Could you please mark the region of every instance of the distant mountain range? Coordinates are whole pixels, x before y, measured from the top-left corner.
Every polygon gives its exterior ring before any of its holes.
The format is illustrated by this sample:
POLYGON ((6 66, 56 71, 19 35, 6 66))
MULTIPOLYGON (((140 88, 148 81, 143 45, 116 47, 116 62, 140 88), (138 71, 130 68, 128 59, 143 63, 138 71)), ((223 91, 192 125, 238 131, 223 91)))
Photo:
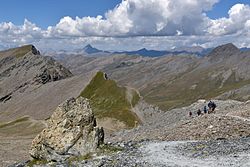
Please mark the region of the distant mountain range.
MULTIPOLYGON (((214 48, 204 48, 200 46, 186 47, 177 48, 169 50, 149 50, 145 48, 133 51, 111 51, 101 50, 92 46, 92 45, 89 44, 87 45, 81 49, 73 50, 74 51, 61 50, 57 51, 53 50, 43 52, 42 51, 43 55, 54 57, 56 59, 62 59, 68 56, 69 55, 79 55, 98 56, 106 56, 118 54, 123 55, 134 55, 148 57, 160 57, 166 55, 176 55, 183 54, 188 55, 192 54, 196 55, 201 56, 201 57, 209 54, 214 48)), ((250 49, 245 47, 244 48, 240 48, 241 51, 249 51, 250 49)))
POLYGON ((81 50, 77 50, 77 53, 86 53, 91 55, 104 54, 119 54, 132 55, 136 55, 150 57, 158 57, 163 56, 169 54, 196 54, 201 56, 206 54, 213 49, 205 49, 201 47, 191 47, 175 49, 169 50, 171 51, 165 50, 149 50, 145 48, 139 49, 141 50, 131 51, 108 51, 100 50, 88 44, 82 49, 81 50))
MULTIPOLYGON (((118 81, 118 84, 123 85, 128 85, 139 90, 141 94, 148 103, 157 105, 163 110, 189 105, 199 99, 208 99, 217 97, 224 99, 248 100, 250 96, 248 94, 250 90, 250 79, 249 75, 250 51, 243 51, 230 43, 228 44, 222 45, 210 50, 206 50, 208 54, 201 56, 197 56, 193 54, 185 54, 180 56, 172 54, 165 56, 161 56, 154 58, 146 56, 140 56, 139 54, 149 53, 150 51, 143 49, 137 52, 130 52, 130 54, 135 54, 135 56, 129 56, 128 53, 117 56, 117 54, 112 54, 109 56, 85 56, 79 55, 75 56, 71 56, 59 61, 66 67, 70 69, 72 73, 79 74, 99 70, 105 71, 110 77, 118 81)), ((175 53, 181 53, 177 49, 175 53)))

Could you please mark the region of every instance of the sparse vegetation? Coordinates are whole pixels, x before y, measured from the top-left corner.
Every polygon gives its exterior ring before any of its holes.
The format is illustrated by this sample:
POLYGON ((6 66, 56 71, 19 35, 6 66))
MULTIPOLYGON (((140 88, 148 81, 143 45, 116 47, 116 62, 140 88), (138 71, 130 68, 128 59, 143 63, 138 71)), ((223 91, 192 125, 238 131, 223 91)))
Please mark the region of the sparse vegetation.
POLYGON ((29 161, 27 165, 28 167, 32 167, 36 165, 44 165, 48 163, 48 161, 44 160, 31 159, 33 160, 29 161))
POLYGON ((23 136, 35 135, 42 131, 45 126, 42 122, 33 120, 29 117, 25 116, 27 117, 23 117, 10 122, 0 124, 0 133, 7 135, 5 136, 10 136, 14 135, 23 136))
POLYGON ((32 50, 32 45, 26 45, 18 48, 14 51, 14 55, 18 58, 23 56, 32 50))
POLYGON ((107 117, 114 118, 125 123, 130 128, 134 127, 136 123, 134 122, 138 121, 138 119, 136 115, 132 112, 131 111, 131 104, 134 106, 138 101, 139 100, 139 96, 135 91, 131 103, 126 97, 126 93, 127 89, 124 87, 119 87, 116 83, 115 81, 107 79, 107 81, 104 77, 104 73, 100 72, 98 72, 95 77, 94 77, 86 88, 81 92, 80 96, 90 99, 90 102, 93 110, 97 118, 102 118, 107 117))
MULTIPOLYGON (((113 146, 108 144, 104 144, 100 146, 98 150, 95 154, 98 156, 107 155, 113 154, 124 150, 123 148, 117 146, 113 146)), ((78 156, 74 156, 69 158, 67 161, 69 164, 73 164, 73 162, 80 162, 85 160, 89 160, 93 158, 93 154, 91 153, 87 153, 89 154, 78 156)))
POLYGON ((119 151, 123 151, 123 148, 117 146, 113 146, 108 144, 104 144, 100 146, 100 152, 103 153, 115 153, 119 151))
POLYGON ((32 49, 33 45, 26 45, 16 48, 11 49, 4 51, 0 52, 0 56, 4 53, 8 52, 12 54, 10 55, 13 55, 17 58, 19 58, 23 56, 29 52, 33 50, 32 49))
POLYGON ((250 84, 250 80, 240 80, 236 81, 235 73, 232 73, 230 77, 222 84, 223 79, 221 75, 219 75, 213 79, 209 76, 209 71, 197 71, 199 72, 188 74, 190 73, 185 73, 181 75, 176 79, 171 82, 171 84, 165 83, 156 87, 157 88, 147 89, 146 92, 142 90, 142 94, 145 95, 145 100, 150 103, 158 105, 162 110, 167 110, 175 108, 182 107, 189 105, 195 102, 199 99, 210 99, 219 96, 219 95, 231 90, 237 89, 246 85, 250 84), (192 85, 196 85, 195 89, 190 89, 192 85), (145 94, 148 92, 152 92, 153 93, 145 94))
POLYGON ((135 91, 133 93, 133 97, 131 103, 133 107, 139 102, 140 98, 139 94, 135 91))
POLYGON ((92 158, 92 154, 90 153, 87 154, 82 156, 76 156, 70 157, 67 161, 71 164, 73 162, 79 162, 84 160, 88 160, 92 158))
POLYGON ((24 117, 20 118, 10 122, 0 124, 0 128, 4 128, 4 127, 16 125, 17 123, 21 123, 29 120, 29 117, 24 117))

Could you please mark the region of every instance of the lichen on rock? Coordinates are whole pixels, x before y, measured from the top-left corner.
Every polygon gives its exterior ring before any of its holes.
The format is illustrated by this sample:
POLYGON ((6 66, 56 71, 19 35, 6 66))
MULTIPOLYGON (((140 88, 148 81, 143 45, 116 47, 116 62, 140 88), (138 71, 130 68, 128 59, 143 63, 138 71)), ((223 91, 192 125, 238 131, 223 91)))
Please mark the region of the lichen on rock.
POLYGON ((103 128, 96 127, 96 121, 93 114, 92 110, 87 99, 81 97, 77 99, 72 98, 60 105, 58 107, 47 122, 48 127, 43 130, 38 136, 36 136, 31 145, 30 154, 33 158, 42 160, 53 161, 63 161, 72 156, 85 155, 96 150, 104 141, 104 133, 103 128))

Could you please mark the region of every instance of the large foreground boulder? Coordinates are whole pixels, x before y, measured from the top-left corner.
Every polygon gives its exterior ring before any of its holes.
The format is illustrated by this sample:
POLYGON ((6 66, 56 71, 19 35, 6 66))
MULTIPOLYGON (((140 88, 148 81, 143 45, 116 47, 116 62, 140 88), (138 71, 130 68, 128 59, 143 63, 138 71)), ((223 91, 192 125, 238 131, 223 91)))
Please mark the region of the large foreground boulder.
POLYGON ((104 133, 103 128, 99 129, 96 125, 96 121, 93 114, 92 110, 87 99, 81 97, 77 99, 72 98, 68 100, 59 106, 55 111, 50 118, 47 123, 48 127, 45 129, 33 140, 30 152, 31 156, 36 159, 51 161, 63 161, 72 156, 85 155, 96 150, 101 143, 102 145, 104 138, 104 133))

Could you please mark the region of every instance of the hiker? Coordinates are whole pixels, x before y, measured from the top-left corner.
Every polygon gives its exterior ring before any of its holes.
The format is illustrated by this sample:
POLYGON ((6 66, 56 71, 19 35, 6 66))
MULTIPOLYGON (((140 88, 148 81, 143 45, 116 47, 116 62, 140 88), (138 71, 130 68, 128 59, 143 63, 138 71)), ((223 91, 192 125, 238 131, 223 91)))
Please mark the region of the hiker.
POLYGON ((201 115, 201 111, 202 110, 198 109, 197 114, 199 117, 201 115))
POLYGON ((216 104, 214 102, 210 101, 209 101, 208 105, 209 109, 208 114, 212 113, 212 111, 213 113, 216 107, 216 104))
POLYGON ((213 101, 212 104, 212 111, 213 113, 216 107, 217 107, 215 103, 213 101))
POLYGON ((192 117, 192 112, 190 111, 189 113, 189 117, 192 117))
POLYGON ((209 115, 212 111, 212 101, 210 100, 208 104, 208 109, 209 107, 208 113, 209 115))
POLYGON ((104 73, 104 79, 107 80, 108 80, 108 76, 107 73, 104 73))
POLYGON ((203 110, 204 112, 204 114, 207 114, 207 107, 205 105, 203 110))

